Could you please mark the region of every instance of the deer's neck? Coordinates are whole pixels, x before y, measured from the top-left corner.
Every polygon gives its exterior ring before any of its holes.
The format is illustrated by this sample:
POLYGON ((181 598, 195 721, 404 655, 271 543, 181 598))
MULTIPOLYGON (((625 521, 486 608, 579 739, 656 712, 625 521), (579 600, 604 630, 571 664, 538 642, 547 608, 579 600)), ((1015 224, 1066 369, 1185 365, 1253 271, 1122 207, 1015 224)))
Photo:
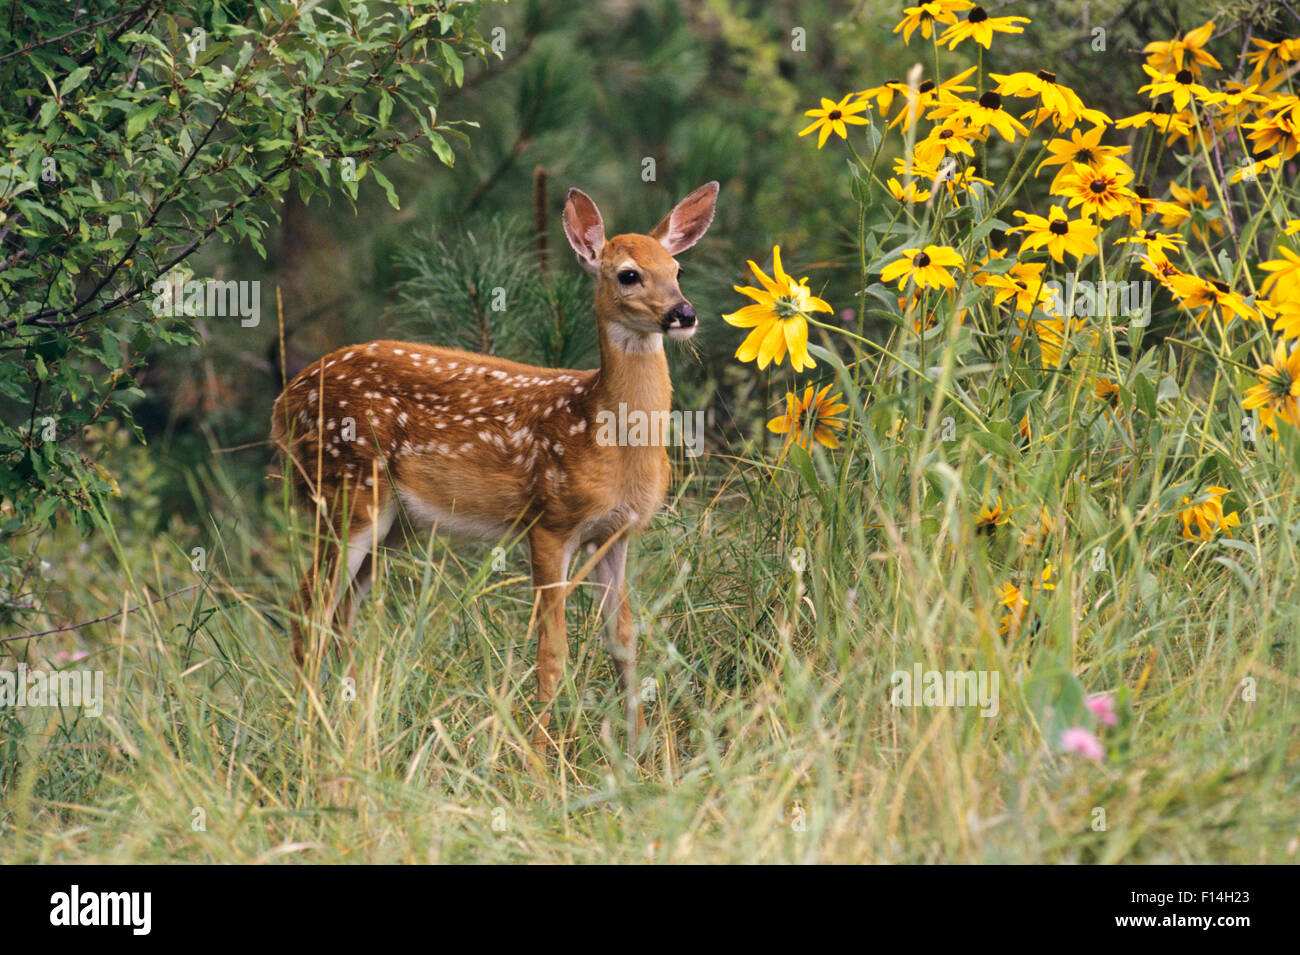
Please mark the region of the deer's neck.
POLYGON ((609 322, 601 322, 599 329, 601 368, 594 396, 597 411, 610 411, 618 415, 621 404, 627 412, 668 412, 671 404, 671 384, 661 334, 641 337, 609 322))

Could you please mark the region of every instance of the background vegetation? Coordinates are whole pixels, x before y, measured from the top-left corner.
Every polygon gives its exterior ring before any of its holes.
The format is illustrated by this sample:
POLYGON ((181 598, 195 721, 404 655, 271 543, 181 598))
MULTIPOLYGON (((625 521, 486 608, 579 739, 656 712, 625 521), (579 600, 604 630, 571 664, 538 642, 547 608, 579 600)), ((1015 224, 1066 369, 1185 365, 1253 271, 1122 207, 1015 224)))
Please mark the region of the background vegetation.
MULTIPOLYGON (((4 428, 2 666, 93 667, 106 671, 106 715, 0 708, 0 857, 8 861, 462 861, 1281 862, 1300 849, 1297 822, 1296 441, 1244 443, 1241 401, 1260 343, 1240 338, 1225 362, 1209 344, 1179 348, 1188 315, 1163 291, 1147 338, 1120 341, 1123 388, 1112 411, 1090 399, 1099 367, 1088 357, 1051 371, 1039 353, 975 338, 916 337, 889 294, 863 293, 862 262, 906 238, 881 179, 907 146, 896 130, 884 140, 873 180, 835 138, 823 149, 796 134, 818 102, 934 68, 929 43, 890 35, 903 13, 893 3, 523 2, 504 4, 320 4, 305 28, 299 4, 149 4, 71 38, 42 4, 22 5, 0 51, 7 161, 0 169, 0 392, 4 428), (704 320, 692 348, 671 350, 677 407, 708 409, 708 454, 679 459, 669 507, 633 551, 632 576, 645 673, 656 685, 647 753, 625 753, 613 677, 583 588, 570 606, 571 674, 558 711, 565 744, 541 778, 522 761, 531 688, 526 561, 438 542, 392 557, 357 622, 357 697, 296 679, 287 655, 287 607, 311 541, 267 470, 269 408, 285 377, 329 348, 385 334, 462 345, 550 365, 593 363, 589 281, 574 264, 557 222, 565 187, 592 194, 613 231, 644 231, 688 189, 714 177, 723 183, 718 219, 686 263, 683 287, 704 320), (838 451, 788 452, 764 426, 797 376, 735 361, 742 334, 719 319, 779 241, 787 270, 836 307, 827 323, 888 348, 902 367, 828 329, 814 330, 815 383, 848 393, 853 425, 838 451), (225 208, 232 226, 185 258, 193 275, 263 283, 261 324, 207 316, 165 323, 134 301, 95 311, 157 276, 225 208), (1000 672, 1001 713, 890 705, 891 673, 913 666, 1000 672), (1180 538, 1179 504, 1212 481, 1229 483, 1242 527, 1207 541, 1180 538), (218 77, 291 21, 298 31, 218 122, 218 77), (1085 695, 1106 692, 1118 707, 1100 763, 1061 750, 1061 730, 1087 720, 1085 695), (216 129, 203 174, 178 172, 179 143, 216 129), (31 322, 51 306, 90 320, 51 336, 31 322), (950 387, 907 372, 952 355, 950 387), (1029 599, 1019 623, 1004 627, 1008 582, 1029 599), (17 193, 54 153, 61 179, 17 193), (35 439, 31 425, 48 414, 59 424, 56 448, 35 439), (196 26, 208 32, 208 58, 179 56, 196 26), (988 534, 987 507, 1000 498, 1007 520, 988 534), (380 54, 402 38, 409 71, 380 54), (169 182, 177 205, 148 222, 169 182), (506 289, 506 311, 483 306, 493 288, 506 289), (337 160, 352 156, 361 174, 345 181, 337 160), (955 441, 938 433, 951 411, 955 441)), ((1090 105, 1118 118, 1140 108, 1144 45, 1216 20, 1225 75, 1250 37, 1295 37, 1300 26, 1282 3, 1080 3, 1013 2, 993 12, 1031 17, 1025 32, 945 53, 940 73, 1052 69, 1090 105)), ((1012 208, 1045 211, 1050 175, 1027 179, 1012 208)), ((1151 166, 1160 184, 1197 174, 1172 148, 1151 166)), ((1001 183, 1017 152, 989 148, 979 171, 1001 183)), ((121 13, 82 4, 89 24, 121 13)), ((1142 148, 1141 129, 1107 135, 1142 148)))

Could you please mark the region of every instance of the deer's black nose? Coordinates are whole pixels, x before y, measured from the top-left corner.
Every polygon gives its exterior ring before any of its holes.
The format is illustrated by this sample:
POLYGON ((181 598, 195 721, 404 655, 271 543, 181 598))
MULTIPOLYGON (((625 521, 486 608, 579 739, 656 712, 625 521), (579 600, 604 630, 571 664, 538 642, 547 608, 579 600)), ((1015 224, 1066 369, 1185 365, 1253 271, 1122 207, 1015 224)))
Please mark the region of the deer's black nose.
POLYGON ((663 323, 665 330, 673 328, 689 329, 695 325, 697 317, 695 310, 690 303, 683 301, 673 306, 666 315, 663 323))

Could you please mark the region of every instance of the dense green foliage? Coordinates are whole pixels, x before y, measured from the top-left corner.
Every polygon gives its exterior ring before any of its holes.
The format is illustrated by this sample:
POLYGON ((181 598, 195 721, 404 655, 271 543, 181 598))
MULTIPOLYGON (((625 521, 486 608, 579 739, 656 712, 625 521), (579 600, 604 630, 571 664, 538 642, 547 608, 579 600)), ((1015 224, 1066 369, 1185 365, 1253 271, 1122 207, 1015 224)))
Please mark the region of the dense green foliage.
POLYGON ((5 510, 0 549, 22 528, 42 525, 61 506, 84 527, 116 486, 112 475, 87 456, 82 431, 107 414, 129 422, 144 358, 154 347, 195 342, 195 319, 206 317, 254 327, 274 311, 274 295, 233 318, 221 296, 173 301, 167 282, 195 279, 192 256, 211 241, 245 244, 262 256, 278 204, 291 188, 304 202, 319 191, 357 199, 362 183, 372 176, 397 208, 394 186, 376 165, 392 154, 409 160, 429 153, 451 166, 450 140, 464 137, 454 124, 436 118, 439 90, 462 82, 466 59, 490 52, 475 29, 478 6, 435 3, 264 3, 150 0, 127 6, 114 2, 12 4, 0 21, 0 136, 8 157, 0 165, 0 501, 5 510))

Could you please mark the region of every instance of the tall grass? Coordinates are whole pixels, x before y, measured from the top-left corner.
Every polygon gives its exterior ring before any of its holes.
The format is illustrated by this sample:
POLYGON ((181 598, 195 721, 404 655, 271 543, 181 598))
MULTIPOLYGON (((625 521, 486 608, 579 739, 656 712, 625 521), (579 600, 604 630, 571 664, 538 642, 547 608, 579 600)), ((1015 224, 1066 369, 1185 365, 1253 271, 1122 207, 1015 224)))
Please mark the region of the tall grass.
MULTIPOLYGON (((84 644, 106 676, 106 710, 99 720, 72 710, 11 709, 3 730, 3 862, 507 861, 608 862, 1278 862, 1296 852, 1296 697, 1295 489, 1263 499, 1261 517, 1232 545, 1179 542, 1169 527, 1140 519, 1167 498, 1167 477, 1133 481, 1126 493, 1102 474, 1056 499, 1057 455, 1009 446, 998 461, 972 435, 933 444, 912 431, 887 444, 855 440, 812 472, 715 455, 683 466, 668 508, 634 550, 632 573, 643 673, 657 684, 644 751, 628 753, 613 676, 585 587, 570 602, 571 662, 556 713, 562 745, 540 773, 524 757, 531 707, 530 597, 522 553, 500 561, 489 548, 425 544, 389 556, 353 632, 354 696, 341 680, 342 664, 304 682, 287 655, 286 609, 309 538, 276 495, 236 485, 218 468, 194 483, 214 522, 176 536, 150 534, 119 518, 57 573, 78 584, 63 613, 125 605, 143 608, 78 632, 6 645, 36 666, 61 647, 84 644), (1028 507, 989 538, 973 531, 980 503, 956 476, 986 474, 1007 502, 1044 492, 1060 518, 1041 543, 1060 568, 1056 589, 1034 591, 1019 635, 998 634, 997 567, 1042 560, 1013 525, 1038 522, 1028 507), (995 670, 1001 675, 1000 711, 988 719, 972 708, 892 706, 890 674, 921 662, 926 669, 995 670), (1053 735, 1076 700, 1074 680, 1090 691, 1120 691, 1122 722, 1106 736, 1108 759, 1099 765, 1061 752, 1053 735), (1110 566, 1093 571, 1092 544, 1112 541, 1110 566), (191 569, 194 541, 207 541, 206 572, 191 569), (198 589, 151 605, 147 600, 198 582, 198 589), (1255 702, 1242 701, 1244 677, 1255 679, 1255 702)), ((866 435, 885 432, 894 413, 884 403, 868 405, 866 435)), ((1175 457, 1184 435, 1166 429, 1151 459, 1175 457)))

